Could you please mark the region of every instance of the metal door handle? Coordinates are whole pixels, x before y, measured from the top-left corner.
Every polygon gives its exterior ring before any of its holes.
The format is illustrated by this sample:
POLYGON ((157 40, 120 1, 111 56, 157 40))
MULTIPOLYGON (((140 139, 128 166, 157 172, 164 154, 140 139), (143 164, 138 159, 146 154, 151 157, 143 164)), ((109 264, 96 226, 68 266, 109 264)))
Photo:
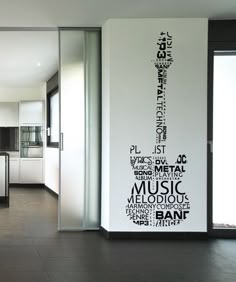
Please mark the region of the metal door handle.
POLYGON ((64 149, 64 134, 62 133, 60 133, 60 150, 63 151, 64 149))
POLYGON ((49 126, 47 129, 47 136, 51 136, 51 128, 49 126))
POLYGON ((208 142, 208 143, 210 147, 210 152, 213 153, 213 141, 211 140, 209 141, 208 142))

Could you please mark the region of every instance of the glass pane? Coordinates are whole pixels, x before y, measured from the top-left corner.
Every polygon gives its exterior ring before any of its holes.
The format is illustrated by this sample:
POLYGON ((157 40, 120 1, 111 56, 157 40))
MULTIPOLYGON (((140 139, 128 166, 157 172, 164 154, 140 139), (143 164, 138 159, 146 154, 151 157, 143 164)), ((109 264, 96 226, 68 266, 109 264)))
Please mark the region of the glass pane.
POLYGON ((0 151, 19 151, 19 128, 17 127, 0 127, 0 151))
POLYGON ((5 156, 2 156, 1 154, 0 159, 0 197, 4 197, 6 193, 6 182, 5 184, 6 178, 6 172, 5 174, 6 167, 5 160, 5 156))
POLYGON ((59 219, 59 230, 76 230, 83 229, 84 223, 84 201, 85 169, 85 86, 84 59, 85 55, 84 51, 85 39, 84 32, 76 30, 60 31, 60 59, 61 63, 60 67, 61 89, 60 101, 61 117, 61 131, 63 134, 63 149, 60 153, 60 184, 59 219))
POLYGON ((213 228, 236 228, 236 207, 235 203, 236 195, 236 188, 234 182, 235 167, 234 162, 236 155, 236 148, 235 144, 236 138, 236 132, 234 129, 236 118, 236 86, 236 81, 235 77, 236 71, 236 56, 231 54, 223 53, 225 54, 219 53, 214 55, 214 88, 213 111, 213 168, 213 228))
POLYGON ((87 138, 86 149, 86 165, 87 163, 86 172, 86 216, 85 227, 88 229, 94 229, 99 227, 100 223, 100 200, 99 202, 100 194, 100 175, 99 171, 100 161, 99 155, 100 145, 100 107, 99 109, 100 101, 100 34, 96 31, 86 32, 86 95, 86 134, 87 138))
POLYGON ((43 156, 43 148, 42 131, 42 127, 40 126, 24 126, 20 128, 20 141, 21 147, 20 154, 21 158, 42 158, 43 156))
POLYGON ((50 142, 59 142, 59 94, 57 93, 50 97, 50 134, 50 142))
POLYGON ((60 31, 60 57, 61 61, 60 72, 61 84, 60 107, 60 113, 61 131, 63 134, 63 149, 60 153, 60 190, 61 194, 60 201, 60 230, 75 230, 98 229, 100 222, 100 198, 99 189, 100 179, 99 168, 100 162, 99 157, 100 143, 100 115, 99 111, 100 99, 100 33, 91 31, 65 30, 60 31))

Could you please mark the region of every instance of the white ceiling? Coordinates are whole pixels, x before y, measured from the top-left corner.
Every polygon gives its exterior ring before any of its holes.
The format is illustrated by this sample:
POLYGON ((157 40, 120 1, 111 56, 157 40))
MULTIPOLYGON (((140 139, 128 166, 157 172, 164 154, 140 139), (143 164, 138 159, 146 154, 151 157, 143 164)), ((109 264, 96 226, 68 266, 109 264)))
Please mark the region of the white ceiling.
MULTIPOLYGON (((36 27, 81 26, 101 26, 108 18, 140 18, 197 17, 216 19, 236 19, 236 0, 133 0, 10 0, 0 0, 0 28, 9 27, 36 27)), ((27 87, 36 86, 45 81, 57 70, 58 58, 58 44, 56 32, 5 32, 0 32, 0 87, 27 87), (36 66, 38 62, 42 63, 40 67, 36 66)))
POLYGON ((48 80, 58 69, 58 41, 57 32, 53 31, 49 31, 43 32, 39 31, 33 32, 29 31, 21 32, 17 32, 9 31, 11 32, 0 31, 0 88, 9 87, 37 87, 48 80))

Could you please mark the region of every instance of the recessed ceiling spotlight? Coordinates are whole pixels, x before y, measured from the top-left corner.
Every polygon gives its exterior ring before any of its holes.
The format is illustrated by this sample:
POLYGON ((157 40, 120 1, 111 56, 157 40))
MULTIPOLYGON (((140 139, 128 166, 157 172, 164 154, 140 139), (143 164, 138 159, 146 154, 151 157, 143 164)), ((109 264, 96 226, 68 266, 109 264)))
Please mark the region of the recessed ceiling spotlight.
POLYGON ((38 61, 37 66, 40 67, 41 65, 40 61, 39 63, 38 61))

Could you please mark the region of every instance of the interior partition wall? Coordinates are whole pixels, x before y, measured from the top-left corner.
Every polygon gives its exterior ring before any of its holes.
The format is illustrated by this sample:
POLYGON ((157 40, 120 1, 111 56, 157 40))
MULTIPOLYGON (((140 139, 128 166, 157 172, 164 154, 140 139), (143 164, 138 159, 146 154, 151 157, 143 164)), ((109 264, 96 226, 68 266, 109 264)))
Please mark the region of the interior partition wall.
POLYGON ((60 59, 59 76, 60 100, 60 186, 59 209, 59 230, 79 230, 98 229, 100 224, 100 121, 100 30, 96 29, 67 29, 61 28, 59 31, 59 55, 60 59))
POLYGON ((195 236, 206 237, 207 227, 207 217, 206 156, 207 130, 206 126, 207 110, 207 40, 208 19, 109 19, 104 25, 102 31, 102 67, 103 71, 102 114, 102 215, 101 227, 108 238, 142 238, 151 236, 157 238, 165 238, 171 233, 172 238, 188 236, 195 236))

